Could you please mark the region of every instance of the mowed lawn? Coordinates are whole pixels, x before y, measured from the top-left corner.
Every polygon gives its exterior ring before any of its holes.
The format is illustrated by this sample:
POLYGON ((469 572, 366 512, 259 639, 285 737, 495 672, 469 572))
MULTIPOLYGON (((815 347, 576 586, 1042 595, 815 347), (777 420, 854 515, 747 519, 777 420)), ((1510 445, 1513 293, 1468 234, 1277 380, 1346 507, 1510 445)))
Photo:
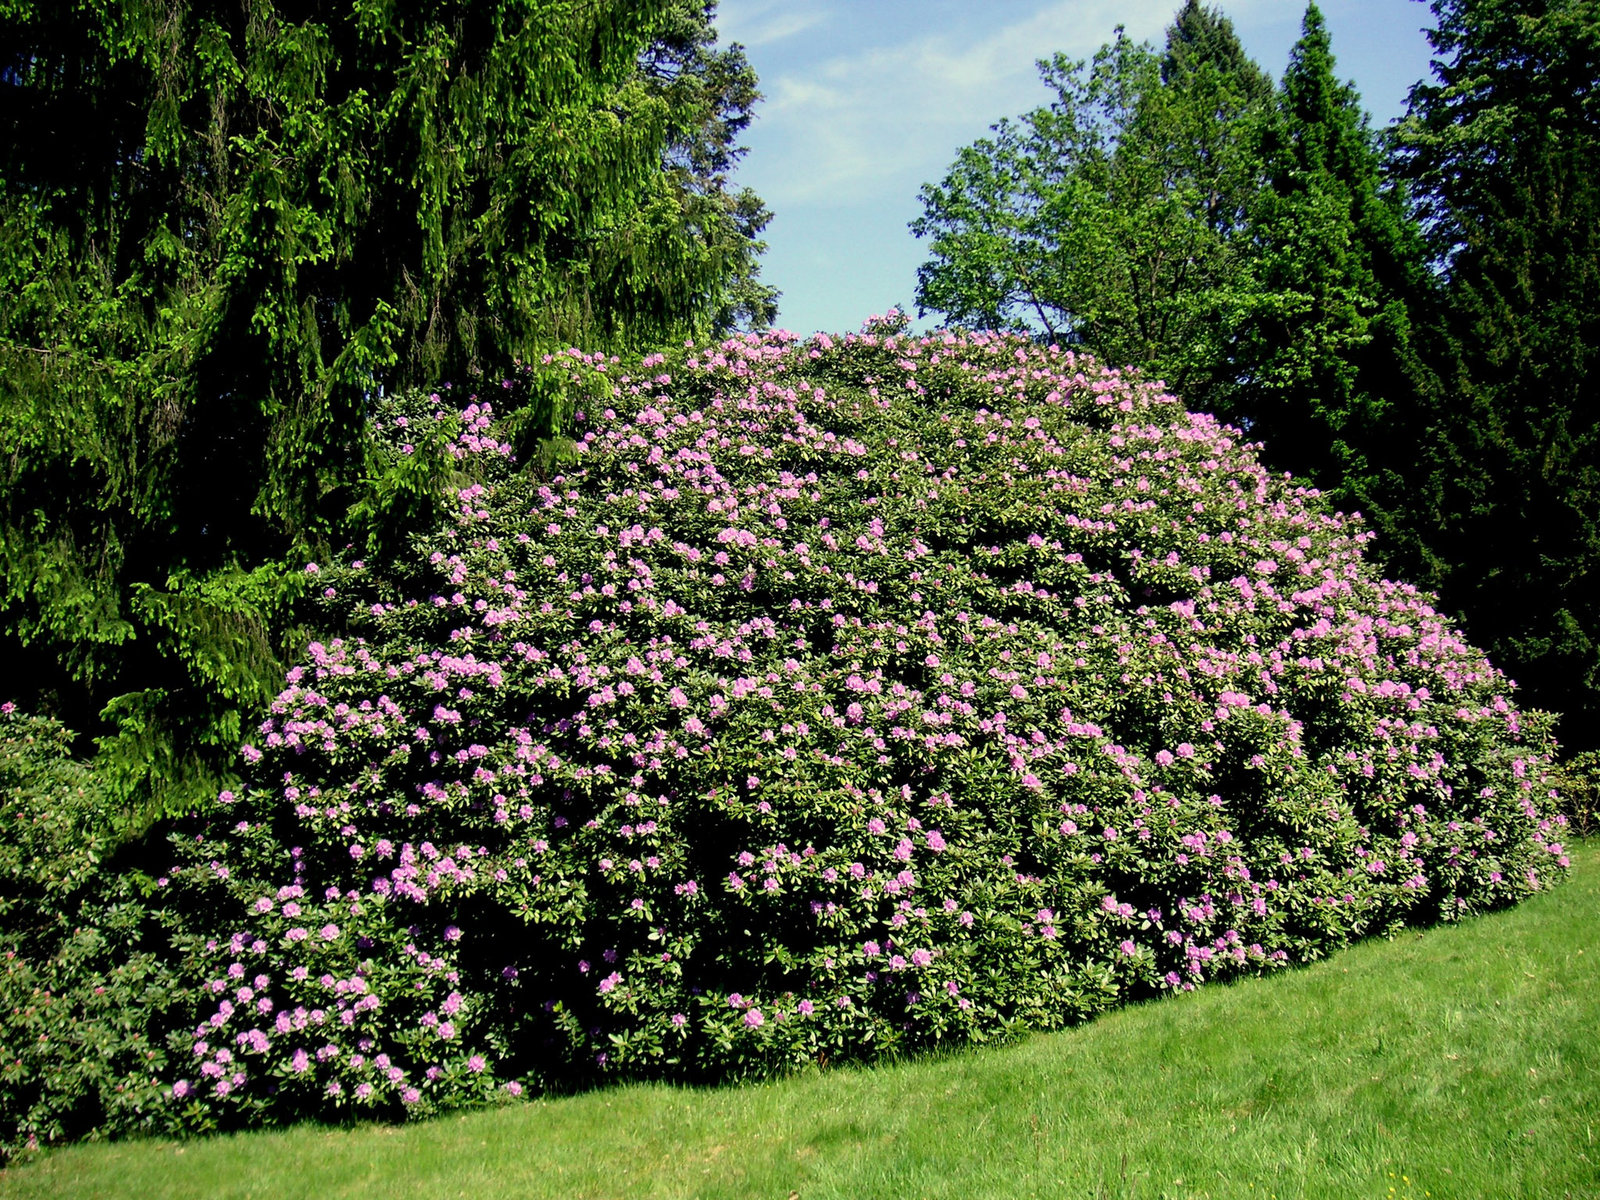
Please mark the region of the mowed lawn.
POLYGON ((1016 1044, 870 1069, 808 1072, 766 1084, 701 1090, 639 1085, 467 1114, 409 1127, 303 1128, 182 1143, 146 1142, 70 1147, 0 1174, 0 1197, 263 1198, 270 1200, 577 1197, 972 1198, 1230 1197, 1423 1198, 1600 1197, 1600 842, 1577 847, 1571 882, 1516 909, 1455 926, 1362 945, 1307 969, 1131 1007, 1074 1030, 1016 1044))

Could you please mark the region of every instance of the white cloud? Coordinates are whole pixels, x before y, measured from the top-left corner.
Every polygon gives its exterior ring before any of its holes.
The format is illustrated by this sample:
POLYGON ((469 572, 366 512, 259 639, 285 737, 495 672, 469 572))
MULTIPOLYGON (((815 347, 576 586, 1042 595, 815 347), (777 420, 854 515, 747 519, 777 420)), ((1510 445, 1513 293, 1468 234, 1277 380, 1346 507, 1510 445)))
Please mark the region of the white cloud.
MULTIPOLYGON (((942 176, 958 147, 981 135, 992 122, 1046 102, 1034 62, 1060 51, 1076 58, 1088 57, 1121 23, 1135 39, 1157 38, 1174 13, 1176 0, 1053 0, 1006 24, 992 18, 999 6, 960 4, 941 9, 943 29, 925 34, 762 72, 765 96, 751 140, 756 145, 740 176, 775 207, 856 202, 891 190, 896 193, 942 176)), ((868 7, 859 0, 848 7, 805 6, 807 21, 838 43, 862 42, 868 7)), ((778 18, 776 4, 749 0, 736 6, 738 22, 778 18)), ((1282 0, 1233 0, 1228 11, 1236 20, 1254 10, 1281 6, 1282 0)))
POLYGON ((798 4, 793 0, 737 0, 720 4, 716 23, 720 39, 724 44, 737 42, 749 48, 759 48, 791 37, 828 21, 831 15, 829 6, 821 3, 798 4))

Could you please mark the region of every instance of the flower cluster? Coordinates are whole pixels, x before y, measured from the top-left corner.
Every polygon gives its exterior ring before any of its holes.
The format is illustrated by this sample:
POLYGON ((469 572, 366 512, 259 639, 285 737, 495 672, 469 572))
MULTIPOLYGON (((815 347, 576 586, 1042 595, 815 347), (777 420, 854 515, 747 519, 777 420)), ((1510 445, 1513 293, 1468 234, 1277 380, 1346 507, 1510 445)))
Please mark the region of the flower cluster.
POLYGON ((1185 410, 1156 386, 1061 349, 996 335, 911 336, 882 323, 842 339, 753 335, 632 365, 572 351, 545 364, 601 403, 581 414, 564 474, 519 468, 495 411, 419 398, 388 404, 380 419, 397 452, 443 430, 459 471, 447 521, 415 534, 408 554, 314 567, 347 636, 312 646, 245 754, 252 783, 181 839, 170 886, 217 930, 195 953, 206 972, 173 1091, 200 1112, 310 1111, 356 1103, 394 1114, 619 1073, 707 1078, 1057 1026, 1143 994, 1310 960, 1359 936, 1510 903, 1557 878, 1565 865, 1540 719, 1515 708, 1506 682, 1414 588, 1382 580, 1362 556, 1367 533, 1290 479, 1267 475, 1237 431, 1185 410))

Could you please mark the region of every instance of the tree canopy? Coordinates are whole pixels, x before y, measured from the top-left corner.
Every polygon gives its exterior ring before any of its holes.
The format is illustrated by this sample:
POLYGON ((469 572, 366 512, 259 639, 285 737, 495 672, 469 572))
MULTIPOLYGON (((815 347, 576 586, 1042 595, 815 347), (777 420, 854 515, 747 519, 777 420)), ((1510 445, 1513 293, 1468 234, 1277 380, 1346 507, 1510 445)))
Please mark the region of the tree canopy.
POLYGON ((1051 339, 1085 343, 1109 361, 1139 364, 1181 389, 1190 402, 1205 408, 1228 382, 1216 368, 1222 352, 1218 317, 1230 309, 1246 246, 1240 236, 1259 172, 1239 131, 1263 117, 1272 84, 1246 56, 1228 20, 1212 9, 1189 2, 1169 29, 1165 53, 1131 40, 1122 31, 1087 64, 1058 56, 1040 63, 1041 76, 1057 97, 1051 105, 993 126, 993 135, 962 150, 943 182, 922 188, 923 214, 910 227, 930 242, 931 259, 919 270, 918 304, 960 325, 1041 331, 1051 339))
POLYGON ((748 127, 760 96, 757 77, 740 44, 718 45, 715 25, 716 0, 675 0, 640 60, 639 69, 645 83, 667 102, 673 128, 666 155, 669 176, 677 184, 687 223, 700 232, 710 252, 718 257, 720 290, 712 317, 712 330, 720 335, 736 328, 765 329, 776 319, 778 289, 761 281, 759 257, 766 247, 759 237, 773 216, 752 188, 733 186, 730 173, 746 151, 738 139, 748 127))
POLYGON ((1218 412, 1265 442, 1266 461, 1316 481, 1349 507, 1364 509, 1392 533, 1390 495, 1403 491, 1384 457, 1394 420, 1415 424, 1423 372, 1414 353, 1408 298, 1428 288, 1424 246, 1399 194, 1382 180, 1380 148, 1352 86, 1338 81, 1327 26, 1313 3, 1280 88, 1248 58, 1226 16, 1190 0, 1168 28, 1163 52, 1118 35, 1088 66, 1057 59, 1041 66, 1059 101, 995 129, 995 136, 962 151, 945 182, 923 189, 924 213, 912 230, 931 239, 932 258, 920 271, 919 303, 963 324, 1032 328, 1161 376, 1193 406, 1218 412))

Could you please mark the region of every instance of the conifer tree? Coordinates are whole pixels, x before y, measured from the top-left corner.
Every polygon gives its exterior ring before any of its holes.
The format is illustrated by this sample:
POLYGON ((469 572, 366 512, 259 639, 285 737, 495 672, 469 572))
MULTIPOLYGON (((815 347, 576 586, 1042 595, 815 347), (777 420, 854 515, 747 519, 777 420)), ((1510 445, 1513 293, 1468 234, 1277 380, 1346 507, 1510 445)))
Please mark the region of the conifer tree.
POLYGON ((777 317, 778 289, 761 281, 759 258, 767 246, 759 238, 773 216, 753 189, 733 186, 730 174, 746 151, 738 140, 748 127, 760 96, 757 77, 741 45, 718 46, 715 25, 717 0, 674 0, 640 61, 639 70, 646 84, 666 101, 672 129, 666 155, 668 176, 676 183, 683 223, 697 232, 706 253, 717 263, 720 287, 712 321, 713 332, 768 328, 777 317))
POLYGON ((1326 22, 1314 1, 1306 9, 1301 37, 1292 50, 1272 119, 1260 125, 1259 156, 1266 177, 1249 217, 1254 245, 1253 291, 1228 335, 1238 386, 1224 412, 1265 443, 1265 461, 1318 482, 1342 508, 1362 510, 1383 532, 1382 551, 1391 563, 1416 566, 1426 553, 1400 509, 1406 506, 1427 377, 1416 348, 1411 308, 1427 302, 1430 283, 1420 231, 1405 209, 1402 195, 1382 180, 1380 148, 1353 87, 1338 80, 1326 22))
POLYGON ((1271 113, 1275 87, 1271 76, 1246 55, 1231 22, 1219 9, 1188 0, 1168 29, 1159 68, 1171 118, 1156 158, 1173 162, 1181 176, 1194 181, 1201 216, 1216 252, 1210 270, 1177 279, 1196 318, 1188 327, 1185 345, 1173 347, 1165 356, 1174 365, 1156 364, 1192 408, 1211 411, 1227 410, 1238 380, 1231 358, 1230 330, 1233 316, 1247 301, 1250 288, 1251 210, 1262 185, 1262 162, 1256 151, 1258 130, 1271 113))
POLYGON ((276 687, 307 560, 352 534, 345 514, 363 495, 365 420, 379 390, 452 380, 465 390, 561 343, 620 348, 711 326, 740 258, 735 234, 698 218, 666 161, 685 124, 639 66, 671 0, 445 0, 424 6, 355 0, 14 0, 0 6, 0 637, 9 696, 105 734, 102 758, 125 792, 172 808, 214 789, 248 712, 276 687))
MULTIPOLYGON (((1230 19, 1217 8, 1203 4, 1200 0, 1186 0, 1166 31, 1161 66, 1162 81, 1170 86, 1192 86, 1192 81, 1209 72, 1235 97, 1246 102, 1267 102, 1274 92, 1271 76, 1245 54, 1230 19)), ((1224 103, 1214 110, 1219 117, 1225 117, 1236 105, 1224 103)))
POLYGON ((1445 602, 1461 613, 1472 636, 1527 689, 1527 702, 1565 713, 1560 736, 1575 747, 1600 746, 1600 293, 1600 4, 1593 0, 1434 0, 1435 80, 1413 88, 1398 147, 1399 167, 1413 184, 1438 267, 1447 281, 1442 390, 1432 429, 1427 530, 1440 558, 1439 584, 1445 602))

